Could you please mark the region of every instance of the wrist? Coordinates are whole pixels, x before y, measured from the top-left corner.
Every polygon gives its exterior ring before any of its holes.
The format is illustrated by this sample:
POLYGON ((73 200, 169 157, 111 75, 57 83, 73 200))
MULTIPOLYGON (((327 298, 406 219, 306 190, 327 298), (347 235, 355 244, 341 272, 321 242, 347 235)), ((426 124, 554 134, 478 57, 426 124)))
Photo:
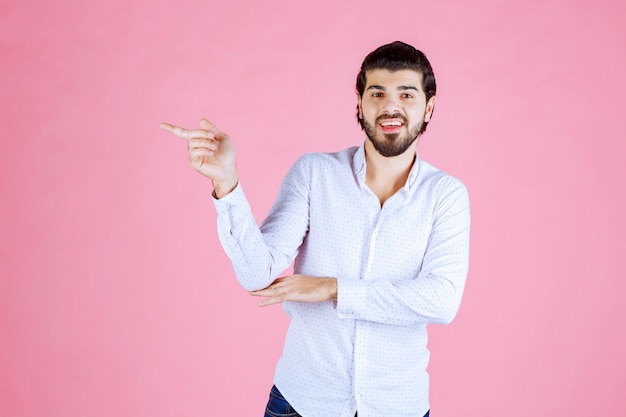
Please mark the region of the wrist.
POLYGON ((222 198, 229 194, 235 189, 238 184, 238 179, 239 178, 235 177, 229 180, 219 181, 213 181, 214 192, 213 193, 216 199, 222 198))
POLYGON ((327 278, 328 282, 328 299, 336 304, 338 291, 337 279, 335 278, 327 278))

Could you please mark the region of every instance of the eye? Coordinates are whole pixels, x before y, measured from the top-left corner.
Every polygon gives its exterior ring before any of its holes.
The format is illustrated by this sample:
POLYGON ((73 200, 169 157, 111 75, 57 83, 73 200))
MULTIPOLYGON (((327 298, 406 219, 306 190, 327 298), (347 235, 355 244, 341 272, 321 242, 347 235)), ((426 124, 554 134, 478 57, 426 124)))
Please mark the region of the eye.
POLYGON ((404 93, 401 96, 402 98, 411 99, 415 97, 411 94, 409 93, 404 93))
POLYGON ((371 96, 374 97, 383 97, 383 93, 381 92, 373 92, 371 96))

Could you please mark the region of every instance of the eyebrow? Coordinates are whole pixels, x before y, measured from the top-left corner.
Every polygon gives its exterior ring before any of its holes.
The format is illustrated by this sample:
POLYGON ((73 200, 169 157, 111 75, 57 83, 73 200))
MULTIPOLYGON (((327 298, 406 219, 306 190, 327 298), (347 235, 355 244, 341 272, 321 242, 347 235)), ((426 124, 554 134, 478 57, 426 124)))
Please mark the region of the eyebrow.
MULTIPOLYGON (((412 85, 401 85, 397 87, 397 90, 401 91, 408 90, 414 90, 419 92, 418 88, 412 85)), ((386 91, 386 87, 379 85, 369 85, 371 86, 367 87, 366 91, 371 90, 377 90, 386 91)))

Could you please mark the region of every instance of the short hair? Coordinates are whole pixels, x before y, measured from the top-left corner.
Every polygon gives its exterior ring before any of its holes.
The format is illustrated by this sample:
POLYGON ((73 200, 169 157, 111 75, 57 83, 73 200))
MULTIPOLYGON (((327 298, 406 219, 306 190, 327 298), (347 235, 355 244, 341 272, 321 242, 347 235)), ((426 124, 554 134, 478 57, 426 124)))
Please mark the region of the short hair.
MULTIPOLYGON (((426 102, 436 94, 436 83, 434 74, 430 63, 424 53, 410 45, 400 41, 394 42, 381 46, 367 55, 362 64, 360 71, 357 76, 356 85, 357 94, 362 98, 366 84, 366 74, 368 70, 383 69, 391 71, 407 70, 413 70, 422 74, 422 87, 425 93, 426 98, 426 102)), ((357 104, 357 119, 362 129, 364 129, 364 124, 359 115, 359 110, 357 104)), ((425 121, 419 133, 424 132, 428 123, 425 121)))

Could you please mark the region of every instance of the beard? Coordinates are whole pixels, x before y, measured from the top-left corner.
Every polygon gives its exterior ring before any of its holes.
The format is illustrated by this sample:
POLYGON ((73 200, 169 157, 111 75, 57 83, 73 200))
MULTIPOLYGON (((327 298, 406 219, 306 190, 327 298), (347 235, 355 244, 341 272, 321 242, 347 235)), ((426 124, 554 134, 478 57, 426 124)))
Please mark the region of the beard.
POLYGON ((363 119, 364 130, 376 150, 384 157, 392 157, 400 155, 406 151, 419 136, 423 123, 423 119, 414 127, 409 130, 406 135, 401 136, 401 133, 381 133, 382 138, 377 137, 376 131, 376 127, 382 120, 392 118, 401 119, 404 126, 407 126, 407 121, 405 117, 399 114, 392 115, 382 115, 377 118, 374 125, 370 124, 367 120, 363 119))

